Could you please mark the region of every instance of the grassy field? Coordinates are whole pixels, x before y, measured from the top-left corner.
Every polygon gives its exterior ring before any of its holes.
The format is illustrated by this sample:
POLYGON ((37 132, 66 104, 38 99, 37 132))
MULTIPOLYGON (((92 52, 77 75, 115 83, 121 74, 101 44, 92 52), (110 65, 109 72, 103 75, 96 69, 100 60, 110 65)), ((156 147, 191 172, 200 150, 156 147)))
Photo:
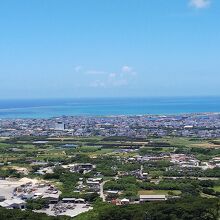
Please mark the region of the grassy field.
POLYGON ((169 195, 167 194, 171 193, 175 195, 180 195, 181 193, 181 191, 177 190, 141 190, 143 191, 138 191, 138 195, 169 195))
POLYGON ((190 147, 191 144, 200 144, 205 142, 207 141, 201 140, 193 140, 189 138, 181 137, 165 137, 158 140, 161 141, 169 143, 172 145, 177 146, 183 146, 190 147))
POLYGON ((214 186, 213 188, 216 192, 220 192, 220 186, 214 186))
MULTIPOLYGON (((214 143, 214 141, 219 141, 219 139, 207 140, 198 139, 192 138, 174 137, 152 138, 147 139, 139 140, 126 139, 125 137, 111 138, 110 139, 101 137, 67 137, 49 138, 45 137, 41 139, 49 141, 44 144, 36 144, 32 143, 37 140, 39 140, 34 137, 23 137, 25 138, 14 139, 8 140, 0 139, 0 160, 5 162, 18 160, 14 163, 19 163, 18 159, 23 160, 27 157, 33 160, 57 160, 60 158, 64 159, 70 156, 74 156, 75 154, 79 154, 88 155, 89 157, 93 157, 103 155, 119 156, 123 158, 136 156, 139 153, 143 151, 143 154, 155 153, 155 154, 167 152, 173 153, 178 148, 189 150, 186 148, 191 148, 195 147, 202 148, 215 148, 220 147, 220 145, 214 143), (124 153, 126 152, 115 151, 121 149, 127 149, 125 148, 136 149, 140 148, 139 151, 130 152, 124 153), (64 144, 74 144, 78 147, 69 148, 65 147, 64 144), (153 145, 148 144, 150 140, 153 142, 153 145), (167 143, 171 146, 165 144, 165 148, 162 143, 167 143)), ((214 155, 209 156, 207 155, 197 153, 196 155, 199 159, 203 160, 207 160, 214 156, 214 155)), ((153 171, 150 174, 154 175, 153 171)))
MULTIPOLYGON (((190 147, 207 148, 220 148, 220 145, 213 143, 209 142, 209 140, 196 139, 183 137, 165 137, 158 139, 154 139, 155 142, 160 142, 160 141, 171 144, 172 146, 181 147, 190 147)), ((217 141, 219 140, 215 140, 213 141, 217 141)))
POLYGON ((192 144, 189 146, 193 147, 204 148, 220 148, 220 145, 218 145, 211 143, 205 142, 203 143, 192 144))
POLYGON ((213 198, 217 198, 214 196, 203 193, 200 193, 201 197, 210 199, 213 198))

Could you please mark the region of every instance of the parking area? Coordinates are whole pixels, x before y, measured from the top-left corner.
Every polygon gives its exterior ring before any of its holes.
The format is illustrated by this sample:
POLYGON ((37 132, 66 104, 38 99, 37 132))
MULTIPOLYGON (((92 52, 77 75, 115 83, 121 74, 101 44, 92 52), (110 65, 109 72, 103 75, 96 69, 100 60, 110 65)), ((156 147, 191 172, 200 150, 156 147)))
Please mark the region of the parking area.
POLYGON ((68 203, 59 203, 57 204, 50 204, 49 208, 45 209, 37 210, 33 211, 39 213, 44 213, 51 216, 68 215, 66 216, 74 217, 84 212, 86 212, 92 209, 92 207, 86 204, 82 204, 68 203))
POLYGON ((10 179, 0 180, 0 196, 4 196, 6 200, 7 199, 11 199, 13 196, 13 192, 15 188, 27 183, 31 181, 32 182, 36 182, 35 180, 31 180, 27 178, 25 178, 18 180, 10 179))

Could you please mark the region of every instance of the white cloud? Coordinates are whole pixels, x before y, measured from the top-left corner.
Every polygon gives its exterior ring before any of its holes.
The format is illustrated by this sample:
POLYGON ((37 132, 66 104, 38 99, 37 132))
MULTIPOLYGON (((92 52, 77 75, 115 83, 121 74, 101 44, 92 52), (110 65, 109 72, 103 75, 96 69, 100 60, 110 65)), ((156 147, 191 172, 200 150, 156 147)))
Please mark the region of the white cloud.
POLYGON ((90 83, 90 87, 98 88, 99 87, 105 87, 105 82, 104 82, 100 80, 96 80, 90 83))
POLYGON ((122 67, 121 70, 122 74, 128 74, 132 76, 138 75, 137 74, 133 69, 132 67, 126 65, 122 67))
POLYGON ((117 71, 113 72, 94 70, 87 70, 83 73, 87 75, 86 79, 89 84, 90 87, 97 88, 104 88, 121 87, 130 85, 134 83, 134 80, 137 74, 132 67, 125 65, 127 66, 123 66, 117 71))
POLYGON ((115 73, 110 73, 108 77, 111 79, 116 77, 118 75, 115 73))
POLYGON ((79 65, 74 67, 75 72, 77 72, 77 73, 81 71, 82 70, 82 66, 79 65))
POLYGON ((129 66, 126 65, 122 67, 121 70, 122 72, 129 73, 133 71, 133 68, 129 66))
POLYGON ((106 73, 108 72, 96 70, 89 70, 85 72, 88 74, 93 75, 107 74, 106 73))
POLYGON ((190 4, 189 2, 190 6, 191 6, 198 9, 206 8, 210 5, 211 1, 212 0, 190 0, 190 4))
POLYGON ((113 80, 112 85, 116 87, 125 86, 129 84, 128 80, 126 79, 119 79, 114 81, 113 80))

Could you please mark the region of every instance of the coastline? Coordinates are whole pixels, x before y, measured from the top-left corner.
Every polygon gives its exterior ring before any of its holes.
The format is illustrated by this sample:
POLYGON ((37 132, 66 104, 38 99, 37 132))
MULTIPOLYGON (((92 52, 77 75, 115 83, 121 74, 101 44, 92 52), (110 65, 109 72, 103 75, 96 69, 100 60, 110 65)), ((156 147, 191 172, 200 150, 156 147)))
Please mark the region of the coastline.
POLYGON ((27 100, 0 100, 0 119, 5 119, 34 118, 39 119, 66 116, 93 117, 120 116, 121 115, 130 116, 145 115, 149 116, 162 115, 173 115, 196 114, 218 114, 220 111, 220 97, 158 97, 154 98, 150 97, 148 98, 93 98, 89 99, 85 98, 79 99, 69 99, 27 100))

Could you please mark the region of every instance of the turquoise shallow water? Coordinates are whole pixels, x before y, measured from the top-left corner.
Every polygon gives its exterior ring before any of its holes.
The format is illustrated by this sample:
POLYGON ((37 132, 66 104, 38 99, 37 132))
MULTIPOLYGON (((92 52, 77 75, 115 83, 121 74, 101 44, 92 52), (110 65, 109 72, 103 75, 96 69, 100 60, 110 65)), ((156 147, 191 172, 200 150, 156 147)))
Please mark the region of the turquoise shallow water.
POLYGON ((0 118, 44 118, 55 117, 65 115, 69 116, 80 115, 96 116, 105 115, 128 115, 151 114, 174 114, 189 113, 212 112, 220 112, 220 97, 173 97, 171 98, 116 98, 78 99, 49 99, 27 100, 0 100, 0 118))

